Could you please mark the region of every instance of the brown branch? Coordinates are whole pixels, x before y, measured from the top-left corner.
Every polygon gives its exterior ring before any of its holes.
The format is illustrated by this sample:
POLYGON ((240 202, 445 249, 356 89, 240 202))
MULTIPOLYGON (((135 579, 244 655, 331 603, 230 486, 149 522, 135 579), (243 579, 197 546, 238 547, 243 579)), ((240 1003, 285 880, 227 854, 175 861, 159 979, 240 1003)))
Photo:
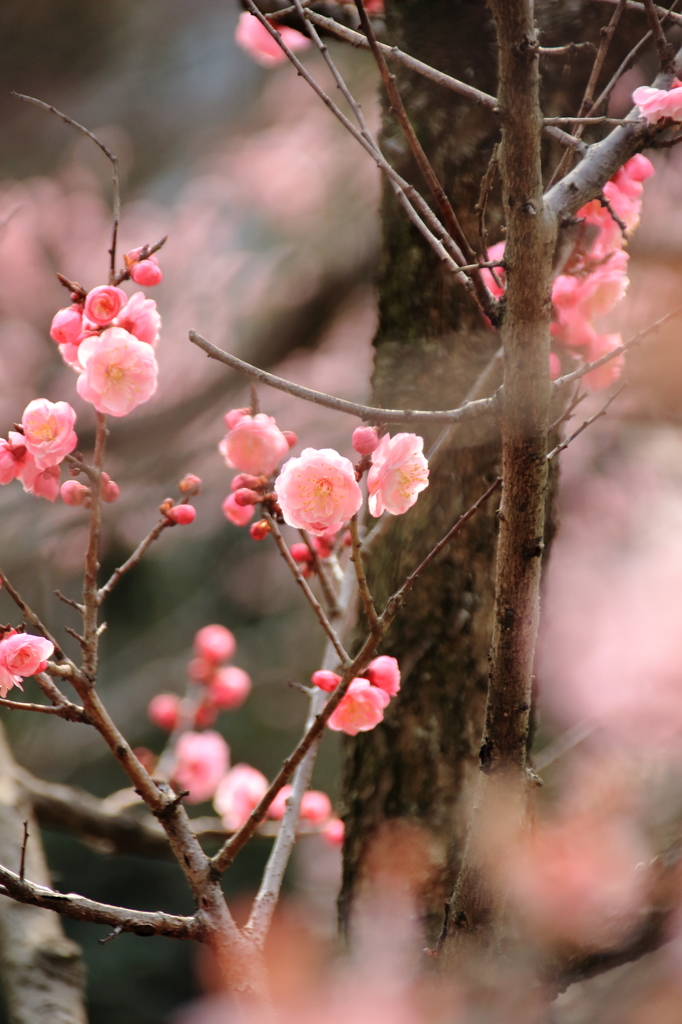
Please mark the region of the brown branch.
POLYGON ((368 622, 371 633, 380 637, 383 635, 384 629, 377 614, 367 580, 362 558, 362 547, 359 535, 357 513, 351 519, 349 524, 352 546, 351 560, 353 563, 358 587, 358 591, 368 622))
POLYGON ((120 220, 120 185, 118 159, 95 134, 76 121, 42 100, 12 91, 10 94, 23 101, 41 108, 55 115, 66 123, 74 127, 94 142, 110 161, 112 165, 113 177, 113 223, 111 247, 108 251, 110 256, 110 265, 109 284, 115 284, 115 273, 117 239, 120 220))
POLYGON ((569 444, 594 422, 605 415, 611 405, 627 386, 627 382, 623 382, 619 388, 613 393, 602 407, 592 416, 586 420, 569 436, 562 442, 555 447, 547 456, 548 461, 552 460, 554 457, 567 448, 569 444))
MULTIPOLYGON (((654 4, 655 11, 660 15, 662 19, 669 18, 674 22, 678 24, 682 24, 682 15, 671 13, 672 8, 670 10, 654 4)), ((636 10, 646 14, 645 4, 636 0, 627 0, 626 4, 626 8, 630 10, 636 10)), ((619 3, 619 0, 595 0, 595 2, 606 3, 614 5, 619 3)))
POLYGON ((294 383, 260 369, 215 346, 191 329, 189 339, 209 356, 264 384, 310 402, 353 415, 363 420, 380 425, 391 423, 443 422, 454 423, 476 419, 497 408, 498 400, 496 396, 467 403, 458 409, 439 411, 385 409, 363 405, 325 394, 294 383))
POLYGON ((303 541, 307 546, 311 556, 313 569, 319 581, 323 593, 329 616, 333 618, 337 615, 339 611, 337 599, 332 585, 327 575, 323 562, 314 546, 308 533, 305 529, 300 529, 299 533, 303 541))
POLYGON ((36 712, 61 717, 71 721, 79 721, 87 724, 88 721, 82 708, 79 708, 75 705, 71 705, 72 711, 58 705, 45 705, 15 701, 4 698, 0 698, 0 706, 7 708, 11 710, 36 712))
POLYGON ((350 659, 324 610, 313 593, 292 556, 276 522, 269 513, 264 512, 264 516, 269 523, 273 537, 282 556, 289 567, 297 583, 303 592, 328 638, 333 644, 342 665, 346 666, 350 663, 350 659))
POLYGON ((596 46, 590 41, 585 41, 581 42, 571 42, 562 46, 552 47, 547 47, 539 46, 535 48, 537 53, 541 56, 571 56, 584 51, 596 51, 596 46))
POLYGON ((83 671, 86 677, 94 683, 97 674, 98 658, 98 610, 99 606, 97 580, 99 565, 99 554, 102 510, 101 481, 108 433, 105 415, 98 411, 97 416, 96 437, 92 468, 95 475, 91 483, 91 490, 88 543, 86 552, 83 591, 83 671))
POLYGON ((122 576, 139 563, 141 559, 150 546, 160 535, 164 529, 172 525, 171 520, 164 516, 142 541, 126 561, 114 571, 109 579, 97 592, 97 601, 99 606, 114 588, 122 576))
POLYGON ((661 22, 657 13, 656 7, 652 0, 644 0, 644 4, 652 35, 655 42, 659 58, 660 68, 663 73, 674 73, 674 67, 675 63, 674 54, 674 49, 667 40, 663 31, 661 22))
POLYGON ((24 619, 33 626, 47 639, 53 643, 55 649, 54 654, 58 660, 67 662, 75 671, 77 667, 66 657, 57 641, 37 615, 24 600, 18 592, 12 585, 4 573, 0 568, 0 580, 2 587, 6 591, 22 613, 24 619))
POLYGON ((97 902, 76 894, 62 894, 46 887, 23 880, 17 874, 0 865, 0 891, 18 902, 54 911, 71 919, 119 927, 124 931, 144 936, 159 935, 181 939, 201 939, 202 930, 195 918, 169 914, 162 912, 148 912, 129 909, 97 902))

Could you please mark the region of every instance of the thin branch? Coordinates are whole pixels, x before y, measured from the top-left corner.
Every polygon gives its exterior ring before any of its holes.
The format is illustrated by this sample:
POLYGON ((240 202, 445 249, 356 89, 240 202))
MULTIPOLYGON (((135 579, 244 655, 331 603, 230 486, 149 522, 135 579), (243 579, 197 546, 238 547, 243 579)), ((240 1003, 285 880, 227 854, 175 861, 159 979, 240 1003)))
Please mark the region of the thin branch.
POLYGON ((25 871, 25 866, 27 846, 29 837, 28 820, 23 821, 23 831, 24 829, 23 840, 21 849, 20 864, 19 877, 22 882, 24 881, 25 871))
POLYGON ((72 705, 75 713, 76 709, 80 716, 77 717, 62 706, 56 705, 46 705, 14 701, 4 698, 0 698, 0 706, 7 708, 11 710, 36 712, 61 717, 71 721, 79 721, 87 723, 87 719, 82 708, 72 705))
POLYGON ((476 419, 497 408, 498 401, 496 396, 467 403, 458 409, 438 411, 384 409, 359 404, 325 394, 294 383, 260 369, 217 347, 192 330, 188 333, 190 341, 206 352, 209 357, 215 359, 264 384, 311 402, 356 416, 361 419, 379 425, 391 423, 442 422, 454 423, 476 419))
POLYGON ((362 547, 359 535, 357 517, 357 512, 349 521, 349 528, 352 544, 351 560, 354 566, 359 594, 371 632, 379 636, 383 635, 383 628, 376 611, 367 580, 362 558, 362 547))
POLYGON ((97 581, 99 565, 99 555, 102 507, 101 482, 108 431, 104 414, 97 412, 97 419, 95 447, 92 468, 95 473, 95 478, 91 483, 91 490, 88 543, 86 552, 83 591, 83 673, 94 683, 97 674, 98 656, 98 613, 99 603, 97 581))
POLYGON ((594 52, 598 48, 590 41, 584 41, 582 42, 571 42, 565 45, 554 47, 547 47, 539 46, 535 47, 535 51, 541 56, 571 56, 584 51, 589 51, 594 52))
POLYGON ((543 123, 558 125, 564 124, 571 125, 579 125, 584 126, 605 124, 616 125, 622 125, 632 123, 626 119, 603 116, 579 116, 575 117, 567 116, 545 118, 543 123))
MULTIPOLYGON (((672 11, 660 6, 654 5, 655 11, 663 18, 667 17, 677 24, 682 24, 682 15, 671 13, 672 11)), ((635 10, 645 13, 646 9, 645 4, 636 0, 627 0, 626 5, 626 9, 635 10)), ((613 5, 617 4, 620 0, 596 0, 596 2, 604 3, 608 3, 613 5)))
POLYGON ((0 866, 0 891, 18 902, 52 910, 71 919, 119 927, 123 931, 145 936, 160 935, 181 939, 201 939, 201 929, 195 918, 156 912, 139 911, 101 903, 73 893, 63 894, 25 880, 5 867, 0 866))
POLYGON ((276 522, 268 512, 263 513, 270 526, 271 532, 279 550, 312 608, 325 633, 334 646, 342 665, 346 666, 350 664, 350 659, 324 610, 311 590, 292 556, 276 522))
MULTIPOLYGON (((422 75, 437 84, 457 93, 494 113, 498 111, 498 103, 495 97, 439 71, 395 47, 379 43, 380 50, 387 58, 396 60, 412 71, 422 75)), ((331 19, 311 10, 306 10, 305 19, 326 30, 340 39, 349 43, 357 48, 369 50, 371 45, 363 34, 348 28, 331 19)), ((587 147, 578 139, 554 126, 545 126, 544 133, 562 144, 583 153, 587 147)))
POLYGON ((644 0, 644 4, 652 35, 655 42, 659 58, 660 68, 663 73, 670 73, 674 72, 674 49, 667 40, 663 31, 661 22, 657 13, 656 7, 652 0, 644 0))
POLYGON ((113 178, 113 223, 111 247, 108 251, 110 256, 110 267, 109 284, 115 284, 115 273, 117 239, 120 220, 120 185, 118 159, 96 135, 82 125, 53 106, 39 99, 12 91, 10 94, 23 101, 41 108, 53 114, 85 135, 99 147, 112 164, 113 178))
MULTIPOLYGON (((452 206, 415 132, 397 87, 395 77, 388 67, 362 0, 355 0, 364 33, 369 43, 387 93, 391 109, 399 123, 415 161, 432 195, 444 224, 450 235, 459 247, 468 263, 475 261, 476 253, 469 243, 452 206)), ((490 310, 497 314, 498 302, 489 291, 479 271, 474 278, 477 299, 482 310, 495 322, 490 310)))
POLYGON ((587 428, 598 419, 606 415, 608 410, 611 405, 627 386, 627 382, 623 382, 619 388, 611 395, 607 401, 594 415, 589 418, 569 436, 562 442, 555 447, 547 456, 547 460, 549 461, 562 451, 587 428))
POLYGON ((56 589, 54 593, 57 598, 77 611, 82 615, 84 611, 84 606, 70 598, 61 593, 60 589, 56 589))
POLYGON ((55 649, 54 654, 58 660, 67 662, 76 671, 76 666, 66 657, 57 641, 37 615, 24 600, 18 592, 11 584, 4 572, 0 568, 0 580, 2 587, 6 591, 22 613, 24 619, 32 625, 47 639, 53 643, 55 649))
POLYGON ((141 542, 130 556, 122 565, 115 569, 108 581, 97 591, 97 601, 100 606, 108 594, 114 589, 120 578, 137 564, 154 541, 158 538, 165 528, 171 526, 171 520, 164 516, 141 542))
POLYGON ((314 546, 308 533, 305 529, 300 529, 299 532, 311 555, 313 568, 318 579, 322 590, 330 619, 337 615, 339 610, 335 593, 332 585, 327 575, 323 562, 314 546))

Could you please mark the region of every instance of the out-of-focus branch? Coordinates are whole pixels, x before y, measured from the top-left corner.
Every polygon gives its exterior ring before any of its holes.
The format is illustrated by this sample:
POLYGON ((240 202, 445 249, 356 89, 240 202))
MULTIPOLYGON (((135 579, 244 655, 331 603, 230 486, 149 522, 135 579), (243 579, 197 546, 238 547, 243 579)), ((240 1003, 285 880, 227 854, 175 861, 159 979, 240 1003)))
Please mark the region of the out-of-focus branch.
POLYGON ((375 424, 430 422, 443 422, 454 423, 476 419, 494 410, 498 404, 497 396, 469 402, 457 409, 440 411, 386 409, 368 406, 338 398, 299 385, 260 369, 217 347, 192 330, 189 334, 190 341, 206 352, 209 357, 222 362, 245 375, 262 383, 310 402, 353 415, 375 424))
MULTIPOLYGON (((3 898, 0 902, 0 964, 4 994, 11 1021, 15 1024, 86 1024, 84 1000, 84 973, 79 946, 64 935, 59 918, 51 912, 3 898)), ((36 823, 29 798, 17 780, 18 769, 0 724, 0 862, 20 867, 23 836, 27 827, 30 834, 25 850, 24 876, 43 886, 50 886, 50 880, 39 829, 36 823)))
MULTIPOLYGON (((662 18, 667 17, 674 22, 678 24, 682 24, 682 15, 678 14, 672 13, 667 9, 658 5, 654 5, 654 9, 662 18)), ((626 0, 626 8, 632 10, 636 10, 644 13, 646 11, 645 4, 636 0, 626 0)), ((614 4, 618 4, 621 0, 594 0, 594 2, 614 4)))

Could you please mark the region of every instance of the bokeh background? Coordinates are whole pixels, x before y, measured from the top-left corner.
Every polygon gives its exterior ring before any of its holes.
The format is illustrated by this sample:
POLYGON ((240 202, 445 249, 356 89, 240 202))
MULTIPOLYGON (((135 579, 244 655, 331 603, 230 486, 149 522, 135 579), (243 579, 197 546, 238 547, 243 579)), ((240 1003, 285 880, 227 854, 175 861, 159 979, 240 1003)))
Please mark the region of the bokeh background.
MULTIPOLYGON (((111 169, 99 151, 62 122, 7 96, 12 89, 43 98, 96 131, 120 157, 124 200, 120 251, 169 235, 160 257, 165 280, 153 293, 163 318, 159 390, 155 399, 112 427, 108 470, 122 488, 121 500, 105 513, 104 573, 120 563, 155 521, 158 504, 188 471, 204 479, 195 525, 166 532, 148 557, 119 585, 107 605, 101 688, 113 716, 133 743, 159 750, 165 737, 146 721, 146 703, 158 691, 182 690, 194 631, 216 621, 232 628, 240 645, 234 662, 250 672, 255 689, 244 707, 218 720, 235 762, 247 761, 271 776, 295 740, 305 715, 304 698, 286 681, 304 681, 318 665, 323 639, 271 544, 258 545, 220 514, 230 477, 217 451, 226 409, 249 403, 245 381, 209 360, 187 341, 190 328, 251 361, 314 387, 361 401, 368 396, 376 300, 372 283, 379 243, 377 171, 288 66, 264 72, 233 44, 239 10, 234 0, 117 0, 102 5, 80 0, 4 0, 0 12, 4 54, 0 76, 0 434, 6 433, 31 398, 68 399, 76 408, 82 449, 91 444, 93 420, 48 334, 52 314, 67 301, 54 272, 58 270, 89 288, 106 281, 111 169)), ((563 523, 552 560, 548 606, 556 623, 583 600, 586 567, 574 592, 575 560, 614 569, 605 586, 622 587, 623 549, 666 562, 670 600, 679 599, 682 559, 670 563, 670 546, 643 526, 662 519, 666 531, 677 531, 682 505, 680 414, 682 359, 675 322, 628 360, 629 390, 611 415, 569 451, 560 494, 563 523)), ((92 1024, 157 1024, 198 995, 204 983, 190 944, 125 936, 100 947, 104 929, 66 922, 66 929, 84 948, 89 974, 88 991, 92 1024)), ((0 489, 0 562, 18 587, 59 637, 76 614, 53 598, 55 588, 77 598, 85 539, 84 512, 34 499, 16 484, 0 489)), ((628 335, 678 304, 682 279, 682 189, 679 150, 656 155, 657 177, 647 184, 642 226, 631 244, 631 288, 607 326, 628 335)), ((169 863, 109 855, 47 830, 44 837, 57 886, 109 902, 187 913, 191 905, 179 872, 169 863)), ((103 797, 126 784, 95 733, 83 727, 1 712, 19 762, 41 777, 78 784, 103 797)), ((273 392, 262 393, 262 408, 306 443, 350 453, 350 420, 273 392)), ((305 839, 286 883, 316 910, 320 928, 332 929, 338 859, 305 839)), ((375 73, 366 55, 331 44, 373 123, 379 123, 375 73)), ((269 845, 263 839, 250 844, 224 880, 236 909, 256 886, 269 845)), ((327 735, 313 782, 337 800, 338 741, 327 735)), ((582 719, 572 704, 543 718, 541 744, 582 719)), ((648 57, 613 98, 612 113, 624 112, 631 89, 648 78, 648 57)), ((17 618, 6 596, 0 594, 1 621, 17 618)), ((569 643, 585 628, 572 620, 569 643)), ((552 686, 551 657, 541 671, 552 686)), ((550 644, 567 641, 559 629, 550 644)))

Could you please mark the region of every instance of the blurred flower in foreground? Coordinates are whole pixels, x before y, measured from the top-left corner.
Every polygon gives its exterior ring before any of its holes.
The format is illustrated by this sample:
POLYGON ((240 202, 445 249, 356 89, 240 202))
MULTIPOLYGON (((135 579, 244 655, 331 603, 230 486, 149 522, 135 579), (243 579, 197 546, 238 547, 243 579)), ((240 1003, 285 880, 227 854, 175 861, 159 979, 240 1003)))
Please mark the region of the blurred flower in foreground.
MULTIPOLYGON (((271 67, 285 62, 287 58, 283 51, 261 22, 247 11, 243 11, 240 15, 235 34, 235 42, 257 62, 264 67, 271 67)), ((284 25, 274 24, 273 26, 281 35, 283 42, 293 51, 301 51, 309 48, 311 44, 310 39, 297 30, 284 25)))

